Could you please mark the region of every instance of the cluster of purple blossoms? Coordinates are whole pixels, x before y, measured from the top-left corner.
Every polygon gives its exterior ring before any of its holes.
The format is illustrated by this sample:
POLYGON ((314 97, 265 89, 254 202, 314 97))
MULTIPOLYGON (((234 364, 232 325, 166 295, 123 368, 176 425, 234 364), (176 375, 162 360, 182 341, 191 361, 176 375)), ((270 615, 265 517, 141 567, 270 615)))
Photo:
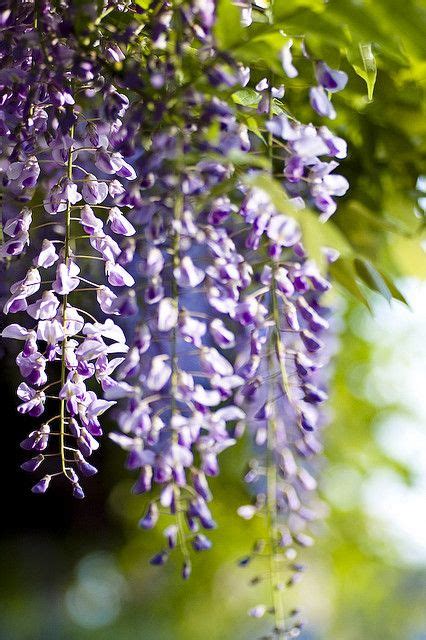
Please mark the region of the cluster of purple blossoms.
MULTIPOLYGON (((254 494, 253 503, 239 507, 238 514, 247 521, 259 514, 266 515, 268 526, 268 539, 257 542, 251 554, 242 560, 243 566, 266 554, 270 556, 273 568, 268 575, 272 585, 276 637, 301 627, 294 619, 286 620, 281 591, 299 581, 304 567, 296 561, 298 546, 310 546, 314 541, 307 531, 309 525, 317 516, 310 493, 316 488, 315 471, 311 458, 321 451, 320 430, 325 422, 321 407, 326 400, 327 366, 330 355, 329 316, 330 310, 321 304, 321 297, 331 287, 313 262, 307 258, 300 237, 300 231, 291 219, 274 211, 264 232, 273 258, 259 272, 259 288, 246 298, 246 313, 240 320, 247 329, 249 342, 245 353, 240 354, 241 367, 247 374, 245 384, 238 392, 237 403, 244 407, 254 442, 255 454, 249 463, 245 478, 254 494)), ((258 618, 269 609, 259 605, 250 614, 258 618)), ((335 256, 331 252, 328 257, 331 261, 335 256)))
POLYGON ((74 497, 85 497, 78 477, 93 475, 98 470, 86 460, 99 445, 97 439, 102 433, 99 418, 114 402, 105 399, 92 389, 91 380, 95 380, 103 392, 117 384, 111 376, 128 349, 123 331, 109 316, 126 315, 128 304, 125 294, 135 279, 124 267, 122 239, 133 235, 135 230, 120 207, 119 201, 137 175, 115 146, 129 100, 111 85, 99 92, 99 71, 91 62, 82 60, 68 38, 48 39, 45 34, 60 35, 60 17, 47 3, 38 5, 27 3, 5 13, 2 28, 12 58, 7 73, 8 83, 1 86, 2 124, 2 159, 3 187, 6 191, 7 218, 4 223, 5 240, 0 250, 2 259, 11 262, 9 272, 24 267, 25 273, 11 285, 3 310, 6 315, 18 314, 18 321, 5 327, 3 337, 21 341, 23 346, 16 359, 23 382, 18 386, 19 413, 38 418, 47 412, 48 417, 31 432, 20 446, 36 455, 21 466, 26 471, 44 470, 46 474, 33 488, 33 493, 45 493, 53 477, 62 475, 71 482, 74 497), (97 306, 96 317, 80 306, 87 296, 90 291, 97 306), (99 105, 88 118, 82 105, 87 96, 99 105), (51 60, 60 61, 52 67, 51 60))
MULTIPOLYGON (((255 454, 249 464, 245 478, 253 494, 253 503, 239 507, 238 514, 247 521, 258 515, 266 516, 267 539, 256 541, 251 553, 242 559, 241 565, 246 566, 258 558, 269 557, 269 569, 266 575, 271 585, 272 601, 271 606, 259 605, 248 611, 252 617, 261 617, 267 612, 274 616, 274 627, 270 638, 292 638, 300 635, 302 624, 295 612, 285 612, 283 591, 300 580, 305 567, 297 561, 297 546, 305 547, 313 544, 308 525, 318 517, 314 492, 316 485, 314 456, 321 451, 320 429, 327 420, 321 406, 327 400, 328 364, 332 352, 333 336, 330 330, 330 311, 321 300, 332 285, 304 249, 302 232, 292 212, 302 215, 306 206, 319 210, 323 223, 337 210, 334 197, 344 195, 349 187, 345 177, 332 173, 338 166, 336 159, 346 158, 346 142, 324 126, 318 128, 298 122, 281 109, 285 85, 275 87, 264 77, 255 86, 260 98, 256 111, 264 114, 271 176, 279 177, 285 195, 281 209, 265 188, 243 186, 244 197, 237 211, 245 223, 239 233, 240 251, 254 267, 253 286, 241 298, 236 319, 246 330, 246 343, 236 356, 236 370, 245 380, 244 385, 236 391, 235 402, 244 409, 254 444, 255 454)), ((347 80, 346 74, 331 69, 322 62, 316 65, 317 80, 325 87, 335 82, 333 90, 342 89, 347 80)), ((290 41, 281 53, 284 73, 291 78, 298 74, 293 64, 290 41)), ((324 248, 326 262, 333 262, 338 256, 337 252, 324 248)), ((333 116, 318 109, 311 99, 311 104, 320 115, 333 116)), ((265 578, 256 576, 252 581, 256 585, 265 578)))
MULTIPOLYGON (((247 476, 254 502, 238 509, 243 518, 266 514, 269 539, 264 543, 275 567, 270 576, 274 597, 275 637, 295 637, 301 624, 291 619, 288 626, 282 600, 282 559, 289 572, 288 586, 301 574, 294 545, 308 546, 313 541, 307 532, 314 515, 309 496, 316 484, 311 456, 322 450, 318 432, 325 419, 320 407, 325 400, 329 352, 329 313, 322 298, 331 285, 305 250, 301 230, 293 214, 311 206, 325 222, 336 210, 335 198, 346 194, 347 179, 333 172, 346 154, 346 142, 326 128, 300 123, 284 111, 285 83, 275 87, 269 78, 251 79, 251 71, 218 50, 212 33, 217 5, 212 0, 157 3, 145 10, 132 4, 106 3, 100 16, 92 15, 98 34, 91 51, 82 45, 65 14, 72 6, 57 9, 44 0, 22 4, 1 14, 0 27, 4 36, 0 82, 0 169, 6 196, 5 238, 0 255, 12 272, 24 267, 5 304, 5 314, 20 314, 19 321, 4 328, 2 336, 24 342, 16 361, 24 381, 18 386, 19 412, 35 417, 48 416, 21 445, 36 455, 21 466, 32 472, 44 464, 47 474, 32 488, 35 493, 45 492, 53 475, 64 475, 72 484, 75 497, 84 497, 78 475, 92 475, 97 469, 87 461, 103 431, 98 417, 114 404, 118 428, 110 437, 127 452, 127 468, 138 473, 133 491, 149 498, 139 526, 151 530, 164 512, 169 517, 164 546, 152 559, 152 564, 164 564, 175 546, 183 552, 183 577, 191 572, 190 547, 199 552, 212 546, 206 532, 214 527, 208 478, 219 474, 218 456, 235 443, 247 424, 255 448, 247 476), (223 97, 253 82, 258 96, 256 115, 267 143, 264 149, 246 127, 246 111, 223 97), (268 161, 268 180, 281 179, 282 205, 255 181, 266 173, 257 160, 261 152, 268 161), (112 39, 101 21, 117 10, 127 26, 112 39), (192 78, 184 63, 196 51, 203 79, 192 78), (132 57, 133 46, 143 29, 144 65, 132 57), (121 329, 110 316, 126 318, 121 329), (136 13, 142 22, 131 22, 136 13)), ((329 95, 344 88, 347 75, 315 61, 316 86, 310 92, 311 105, 322 117, 336 117, 329 95)), ((299 74, 292 60, 292 41, 287 38, 281 52, 284 81, 299 74)), ((241 3, 244 24, 250 24, 251 3, 241 3)), ((260 604, 251 614, 258 617, 269 609, 260 604)), ((337 256, 328 249, 328 262, 337 256)))
MULTIPOLYGON (((173 523, 165 528, 165 548, 152 558, 152 564, 164 564, 171 550, 179 544, 184 556, 183 576, 188 578, 190 571, 189 543, 196 552, 208 549, 212 543, 200 529, 208 530, 216 526, 208 505, 212 498, 207 479, 219 473, 218 455, 234 443, 246 414, 232 402, 234 392, 245 380, 235 372, 233 357, 237 339, 232 329, 240 295, 251 283, 252 270, 239 252, 223 222, 231 216, 233 208, 227 196, 216 198, 210 194, 231 179, 234 171, 226 157, 232 152, 246 152, 249 148, 247 129, 239 124, 233 111, 227 103, 190 88, 182 95, 173 117, 183 119, 182 129, 171 123, 170 112, 152 137, 149 147, 138 160, 139 191, 133 219, 143 243, 138 246, 135 267, 138 274, 141 318, 135 329, 134 343, 117 373, 118 386, 106 395, 113 399, 128 397, 127 406, 119 411, 117 417, 121 432, 111 434, 112 439, 128 451, 127 468, 139 471, 134 493, 150 493, 157 487, 139 524, 147 530, 155 525, 162 510, 172 515, 173 523), (219 128, 214 140, 208 141, 208 132, 214 125, 219 128), (181 163, 186 154, 196 158, 191 166, 181 163)), ((196 34, 200 41, 200 56, 206 49, 212 18, 184 5, 167 20, 178 21, 187 42, 196 34)), ((235 84, 240 81, 240 68, 232 72, 219 65, 209 77, 213 86, 225 82, 235 84)), ((152 32, 162 35, 156 43, 164 51, 170 31, 163 30, 164 16, 160 11, 152 32)), ((170 82, 179 71, 169 62, 160 68, 170 82)), ((155 65, 155 84, 159 85, 159 66, 155 65)))

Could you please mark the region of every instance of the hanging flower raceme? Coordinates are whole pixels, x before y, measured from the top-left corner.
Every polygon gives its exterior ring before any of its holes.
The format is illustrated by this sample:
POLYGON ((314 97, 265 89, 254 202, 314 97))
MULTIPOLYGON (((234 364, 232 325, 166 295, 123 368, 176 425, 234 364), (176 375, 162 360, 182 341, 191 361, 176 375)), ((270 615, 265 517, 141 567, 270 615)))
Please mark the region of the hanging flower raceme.
MULTIPOLYGON (((19 314, 18 321, 8 325, 2 332, 3 337, 21 341, 24 346, 16 359, 23 382, 18 386, 19 412, 35 418, 48 414, 46 419, 33 430, 20 446, 36 455, 21 466, 26 471, 44 470, 46 474, 33 488, 34 493, 45 493, 53 477, 63 475, 72 485, 73 494, 79 499, 84 496, 79 477, 95 474, 97 469, 86 460, 99 445, 96 438, 102 434, 100 417, 114 402, 102 399, 91 387, 91 379, 96 380, 103 391, 115 384, 111 376, 128 350, 123 332, 108 315, 123 315, 119 292, 134 285, 133 278, 118 261, 122 251, 117 241, 134 234, 135 230, 115 201, 135 177, 134 170, 114 148, 114 132, 120 128, 127 102, 122 95, 122 109, 98 126, 98 118, 88 119, 78 101, 82 93, 81 86, 105 109, 112 95, 121 96, 112 86, 105 97, 97 93, 98 78, 93 65, 87 65, 84 78, 71 77, 70 70, 75 61, 71 47, 53 72, 49 62, 64 44, 60 38, 49 51, 34 26, 34 7, 28 6, 28 21, 22 26, 20 8, 7 19, 11 37, 23 37, 22 46, 28 43, 23 63, 19 57, 14 61, 26 75, 27 112, 20 107, 19 113, 27 127, 17 121, 17 110, 5 109, 9 116, 6 148, 13 146, 5 173, 5 188, 15 196, 28 201, 28 205, 7 220, 4 226, 6 240, 1 249, 2 258, 20 256, 23 263, 31 264, 23 277, 13 284, 3 310, 6 315, 19 314), (91 293, 99 320, 87 311, 86 292, 91 293), (36 184, 44 199, 42 207, 32 201, 36 184), (34 114, 43 114, 40 126, 34 126, 34 114), (25 142, 16 136, 17 129, 25 131, 25 142)), ((23 101, 22 85, 17 82, 6 96, 6 105, 23 101)), ((57 13, 38 16, 47 32, 57 25, 57 13)), ((9 273, 15 272, 20 263, 10 264, 9 273)))
MULTIPOLYGON (((309 207, 326 222, 349 187, 345 178, 335 172, 346 153, 346 142, 324 126, 304 125, 291 115, 285 103, 287 79, 299 75, 292 56, 293 41, 284 36, 280 59, 284 74, 254 78, 255 106, 241 107, 225 97, 249 84, 251 71, 217 48, 212 32, 216 10, 215 2, 154 3, 145 9, 131 3, 105 2, 101 14, 91 16, 95 29, 81 35, 70 24, 77 10, 73 3, 54 7, 45 1, 24 3, 3 15, 0 25, 12 54, 0 49, 4 64, 0 84, 1 170, 7 201, 1 257, 17 275, 4 306, 5 315, 20 314, 2 333, 23 345, 16 359, 23 382, 18 386, 19 411, 39 420, 22 445, 34 455, 21 466, 28 471, 45 471, 32 490, 44 494, 54 476, 63 475, 71 484, 75 497, 84 497, 79 478, 97 473, 89 459, 102 433, 100 416, 115 403, 118 427, 110 437, 127 452, 126 467, 138 474, 133 491, 148 498, 139 525, 150 530, 165 513, 164 546, 151 562, 162 565, 176 546, 183 554, 183 577, 191 572, 190 548, 198 553, 212 546, 207 533, 215 525, 209 479, 219 473, 220 454, 234 444, 247 424, 254 450, 246 477, 253 500, 238 510, 243 518, 266 515, 267 534, 242 564, 267 554, 274 603, 256 606, 250 613, 256 618, 271 610, 275 618, 274 638, 296 637, 301 624, 285 612, 281 589, 297 581, 303 567, 296 561, 296 546, 310 546, 309 524, 314 517, 315 464, 310 458, 320 451, 330 347, 329 311, 323 302, 331 283, 307 250, 299 222, 309 207), (103 19, 118 10, 123 29, 104 29, 103 19), (122 330, 114 320, 126 317, 122 330)), ((318 115, 334 119, 336 110, 329 97, 346 86, 346 74, 314 61, 314 85, 307 98, 318 115)), ((252 19, 252 3, 239 1, 246 26, 252 19)), ((337 256, 328 250, 324 263, 337 256)))
MULTIPOLYGON (((265 124, 272 175, 282 175, 282 208, 275 193, 273 200, 264 187, 243 187, 244 196, 239 211, 245 223, 239 235, 254 268, 254 287, 239 302, 237 318, 246 331, 247 347, 237 358, 237 373, 245 378, 245 384, 237 393, 237 403, 244 408, 254 443, 254 454, 245 477, 254 495, 252 503, 240 507, 238 514, 247 521, 258 515, 265 516, 267 536, 253 545, 253 551, 240 562, 243 567, 257 559, 259 574, 252 582, 257 584, 266 578, 271 583, 272 605, 259 605, 248 612, 255 618, 268 612, 274 615, 274 630, 270 638, 298 637, 302 622, 284 608, 283 591, 300 580, 304 566, 297 561, 297 548, 314 544, 309 531, 310 522, 318 516, 314 456, 322 450, 320 431, 327 419, 321 407, 327 399, 328 366, 333 342, 329 326, 330 310, 324 306, 323 299, 331 285, 303 246, 303 236, 298 222, 305 208, 313 205, 320 211, 323 222, 335 211, 336 205, 330 196, 343 195, 349 186, 344 178, 331 173, 338 165, 331 157, 344 158, 347 144, 326 128, 303 125, 283 114, 273 115, 284 93, 283 88, 273 88, 265 78, 256 87, 262 94, 269 114, 265 124), (265 556, 270 559, 266 574, 260 565, 265 556)), ((326 262, 335 260, 338 253, 324 249, 326 262)), ((255 173, 246 183, 256 184, 255 173)))
POLYGON ((188 577, 190 570, 189 544, 196 552, 208 549, 211 544, 207 536, 199 532, 199 526, 208 530, 215 526, 208 504, 212 498, 207 479, 219 473, 218 455, 235 443, 245 413, 232 403, 233 392, 245 381, 235 373, 230 352, 237 342, 231 327, 240 294, 251 282, 251 270, 237 250, 227 231, 219 222, 231 214, 230 200, 210 197, 211 190, 230 178, 233 169, 226 157, 231 149, 242 151, 247 146, 246 131, 238 125, 231 109, 224 103, 190 90, 182 98, 184 104, 174 116, 185 121, 181 131, 167 120, 150 141, 150 148, 139 160, 141 173, 140 192, 133 219, 143 242, 137 252, 142 258, 137 267, 141 286, 142 322, 136 327, 135 341, 117 375, 118 384, 107 396, 115 399, 125 396, 129 398, 127 408, 119 412, 118 420, 122 433, 112 433, 112 439, 128 451, 127 467, 139 470, 140 475, 134 487, 136 493, 151 493, 158 486, 140 522, 141 528, 150 529, 155 525, 162 509, 173 516, 173 524, 165 528, 165 548, 152 558, 153 564, 163 564, 174 547, 179 546, 184 556, 183 576, 188 577), (221 124, 221 134, 210 145, 206 134, 213 123, 221 124), (193 154, 198 160, 189 168, 181 163, 184 151, 193 154), (224 162, 202 160, 206 152, 224 155, 224 162))
MULTIPOLYGON (((252 553, 242 562, 244 566, 260 557, 259 563, 253 562, 262 577, 254 582, 261 582, 267 576, 271 583, 273 597, 272 610, 277 635, 299 628, 299 622, 287 614, 284 608, 282 591, 300 579, 304 567, 297 560, 297 547, 311 546, 313 540, 308 531, 311 521, 318 517, 315 496, 311 496, 316 486, 315 472, 317 468, 310 458, 321 451, 320 431, 326 419, 321 409, 327 398, 326 390, 329 356, 329 310, 320 303, 330 284, 318 271, 317 267, 303 255, 303 249, 292 231, 284 250, 286 255, 274 253, 274 259, 260 271, 260 281, 263 286, 253 298, 257 301, 252 313, 241 317, 250 334, 250 348, 247 360, 243 358, 241 369, 248 373, 246 382, 238 395, 247 415, 256 450, 245 477, 255 497, 251 504, 240 507, 238 514, 248 520, 259 514, 265 515, 268 536, 254 545, 252 553), (264 575, 260 560, 266 555, 270 557, 270 569, 264 575), (258 312, 259 305, 263 307, 262 316, 258 312)), ((261 611, 266 612, 271 607, 264 607, 261 611)))

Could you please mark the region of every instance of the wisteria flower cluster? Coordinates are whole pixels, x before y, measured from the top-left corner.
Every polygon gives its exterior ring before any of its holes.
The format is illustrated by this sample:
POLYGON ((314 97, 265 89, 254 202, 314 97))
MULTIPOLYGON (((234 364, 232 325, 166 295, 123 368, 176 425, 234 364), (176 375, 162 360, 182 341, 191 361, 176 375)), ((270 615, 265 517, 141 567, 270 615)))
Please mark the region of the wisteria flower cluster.
MULTIPOLYGON (((97 439, 102 433, 99 418, 112 404, 90 388, 89 383, 93 377, 103 391, 116 384, 111 376, 128 349, 123 331, 109 316, 128 314, 129 289, 135 281, 123 265, 121 239, 134 235, 135 230, 117 203, 137 174, 114 145, 114 132, 118 130, 129 101, 111 85, 99 101, 99 111, 89 119, 76 101, 79 91, 96 96, 96 70, 89 64, 74 68, 79 64, 75 52, 67 48, 62 40, 53 41, 51 50, 41 45, 34 29, 34 8, 27 4, 6 17, 4 29, 13 63, 8 75, 13 81, 10 87, 2 85, 3 156, 8 158, 4 171, 4 185, 11 199, 7 204, 12 214, 4 223, 5 241, 1 249, 3 259, 20 258, 25 265, 24 252, 31 258, 26 273, 10 287, 10 295, 2 308, 5 315, 20 314, 21 322, 9 324, 3 331, 3 337, 22 341, 23 347, 16 359, 23 382, 18 386, 19 412, 37 418, 43 415, 49 402, 49 416, 20 445, 36 455, 21 466, 28 472, 43 468, 48 472, 31 490, 44 494, 54 476, 62 475, 71 483, 73 494, 79 498, 85 497, 78 478, 96 473, 96 468, 86 460, 99 445, 97 439), (99 319, 78 306, 82 291, 92 294, 102 315, 99 319), (39 189, 42 194, 43 204, 31 206, 39 189), (15 201, 27 203, 15 214, 15 201), (93 270, 87 264, 93 261, 99 263, 99 269, 93 270), (48 62, 59 58, 61 63, 53 66, 48 62), (46 59, 45 65, 39 60, 41 53, 46 59), (98 281, 88 279, 92 272, 98 281), (32 223, 37 210, 37 225, 32 223)), ((45 33, 57 34, 59 17, 46 6, 40 20, 45 33)))
MULTIPOLYGON (((35 418, 34 429, 20 445, 34 456, 22 464, 23 470, 45 473, 32 489, 43 494, 57 475, 69 480, 75 497, 85 497, 79 479, 97 472, 88 460, 102 434, 100 416, 112 406, 117 426, 109 436, 127 452, 127 468, 138 473, 133 492, 149 496, 139 527, 151 530, 165 511, 169 516, 164 545, 150 562, 163 565, 175 547, 183 553, 183 578, 191 573, 191 548, 197 552, 211 548, 208 531, 215 527, 209 478, 219 473, 219 456, 247 431, 254 447, 246 477, 253 502, 238 509, 243 518, 266 515, 268 535, 241 564, 266 553, 270 556, 273 603, 250 611, 256 618, 270 610, 275 619, 273 637, 297 637, 301 622, 285 614, 281 589, 297 581, 301 573, 295 546, 310 546, 309 523, 316 516, 309 497, 316 485, 311 457, 319 452, 332 335, 328 310, 322 299, 331 286, 326 274, 307 252, 298 220, 309 207, 325 222, 336 210, 336 198, 345 194, 349 183, 335 171, 346 154, 346 142, 327 127, 301 123, 284 108, 287 81, 298 76, 290 39, 284 36, 281 54, 282 78, 261 77, 217 47, 214 31, 217 7, 214 1, 155 2, 144 10, 137 4, 107 1, 98 15, 95 3, 86 8, 96 29, 94 34, 80 27, 82 18, 72 4, 51 5, 47 0, 33 0, 2 11, 0 26, 2 32, 0 94, 1 171, 5 198, 1 257, 15 277, 3 313, 19 317, 3 329, 3 335, 24 345, 16 358, 21 377, 18 411, 35 418), (225 96, 251 86, 258 98, 254 107, 240 107, 225 96), (108 16, 120 13, 122 31, 108 29, 108 16), (255 136, 248 126, 246 115, 251 108, 258 124, 255 136), (143 64, 132 54, 143 51, 143 64)), ((314 60, 309 100, 316 113, 332 120, 336 113, 330 97, 346 85, 347 74, 314 60)), ((241 6, 243 24, 250 25, 250 6, 241 6)), ((326 264, 338 257, 331 248, 324 248, 326 264)))

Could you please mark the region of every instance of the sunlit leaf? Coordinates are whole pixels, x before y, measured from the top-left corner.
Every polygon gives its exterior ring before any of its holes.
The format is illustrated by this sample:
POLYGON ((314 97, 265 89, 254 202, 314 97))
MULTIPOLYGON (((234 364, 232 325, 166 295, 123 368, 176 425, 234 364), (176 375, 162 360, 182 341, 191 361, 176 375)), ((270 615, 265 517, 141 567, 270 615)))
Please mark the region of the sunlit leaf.
POLYGON ((235 92, 232 94, 232 98, 235 103, 247 107, 256 107, 260 101, 261 97, 258 92, 250 88, 246 88, 235 92))
POLYGON ((365 81, 367 86, 368 98, 371 102, 373 98, 374 87, 377 79, 377 66, 375 57, 372 50, 372 43, 359 43, 358 46, 347 50, 347 56, 355 71, 365 81))
POLYGON ((332 279, 342 286, 341 287, 370 309, 370 305, 366 297, 357 282, 357 275, 352 260, 345 257, 340 257, 339 259, 330 265, 330 272, 332 279))
POLYGON ((217 11, 217 15, 214 30, 215 37, 218 44, 219 48, 225 50, 230 49, 241 43, 245 37, 245 30, 241 23, 241 10, 230 0, 219 0, 217 11))
POLYGON ((381 275, 368 260, 360 258, 355 258, 354 263, 355 269, 357 274, 366 285, 372 290, 377 292, 390 302, 392 298, 392 295, 385 281, 381 275))

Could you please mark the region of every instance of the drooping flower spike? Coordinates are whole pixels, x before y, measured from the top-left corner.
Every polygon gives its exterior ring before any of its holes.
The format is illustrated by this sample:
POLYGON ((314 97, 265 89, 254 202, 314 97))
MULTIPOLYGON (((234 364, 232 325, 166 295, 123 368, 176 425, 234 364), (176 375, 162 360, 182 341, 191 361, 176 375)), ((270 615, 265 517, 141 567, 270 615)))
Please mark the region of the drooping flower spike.
POLYGON ((114 137, 119 130, 126 106, 125 99, 119 112, 108 118, 107 107, 112 95, 120 95, 112 86, 105 97, 97 91, 100 69, 88 62, 84 74, 72 73, 76 64, 82 64, 76 42, 61 38, 57 30, 60 16, 46 4, 40 16, 36 6, 29 3, 24 16, 22 4, 11 10, 5 26, 15 55, 11 75, 15 80, 10 89, 3 88, 5 130, 2 139, 3 154, 10 156, 4 177, 6 192, 28 204, 19 211, 12 211, 3 228, 7 238, 1 249, 2 259, 21 258, 9 270, 25 270, 23 277, 13 284, 3 309, 6 315, 18 314, 17 320, 3 330, 2 336, 24 344, 16 359, 23 381, 18 387, 19 411, 34 417, 47 416, 22 443, 22 447, 37 455, 21 466, 27 470, 47 473, 33 488, 34 493, 45 493, 54 477, 62 475, 71 483, 74 497, 83 498, 80 476, 94 475, 96 468, 85 460, 99 445, 96 438, 102 434, 100 417, 114 402, 103 399, 89 386, 91 378, 96 380, 101 391, 115 385, 111 376, 128 349, 123 331, 106 315, 120 315, 121 309, 115 305, 120 295, 112 290, 132 287, 134 279, 118 261, 121 254, 120 239, 134 234, 135 230, 116 203, 117 193, 123 194, 135 177, 134 169, 115 148, 114 137), (96 99, 91 122, 83 113, 78 97, 82 86, 96 99), (86 298, 99 302, 100 314, 88 307, 98 318, 87 311, 86 298), (59 35, 48 45, 43 32, 59 35), (50 63, 60 50, 62 54, 54 68, 50 63), (43 199, 42 210, 37 202, 36 186, 43 199), (104 117, 101 127, 97 123, 102 112, 104 117), (108 291, 108 308, 103 302, 108 291), (37 14, 38 28, 33 25, 37 14))
MULTIPOLYGON (((71 24, 77 10, 72 3, 53 6, 46 0, 18 4, 5 13, 0 24, 10 50, 5 72, 11 81, 0 86, 0 145, 5 201, 4 241, 0 253, 16 277, 4 306, 5 314, 15 316, 2 335, 23 344, 16 361, 23 381, 18 387, 19 411, 35 419, 34 429, 21 445, 34 456, 22 464, 24 470, 41 474, 33 493, 44 493, 58 475, 67 478, 77 499, 84 496, 79 477, 97 473, 88 458, 98 447, 102 414, 114 404, 117 425, 110 437, 127 452, 126 467, 137 474, 133 492, 146 496, 139 524, 144 530, 164 521, 164 545, 151 561, 162 566, 176 547, 183 555, 182 577, 190 577, 192 553, 210 549, 209 530, 215 526, 213 497, 207 480, 220 472, 220 456, 246 431, 254 444, 247 476, 252 501, 238 510, 243 518, 266 515, 267 534, 243 563, 268 555, 274 603, 254 607, 249 614, 257 618, 270 611, 274 616, 273 638, 296 637, 301 623, 285 611, 281 587, 295 583, 301 574, 295 547, 310 545, 309 522, 315 517, 311 498, 316 482, 312 456, 320 451, 331 337, 329 314, 323 299, 331 284, 305 248, 299 218, 310 207, 326 222, 349 187, 345 178, 334 172, 346 155, 346 142, 326 127, 299 122, 287 109, 288 81, 299 74, 294 42, 285 36, 280 56, 283 77, 263 78, 217 48, 213 32, 217 3, 194 1, 155 3, 146 9, 132 3, 105 2, 101 12, 92 14, 96 30, 82 39, 71 24), (240 107, 223 97, 246 86, 258 94, 255 107, 240 107), (123 30, 104 29, 104 19, 118 11, 123 30), (257 136, 247 130, 249 108, 254 108, 257 136), (282 201, 267 188, 278 176, 282 201), (194 75, 196 57, 200 77, 194 75)), ((313 86, 306 98, 320 117, 335 118, 332 95, 346 86, 347 74, 314 60, 313 86)), ((252 21, 252 5, 239 1, 245 26, 252 21)))

